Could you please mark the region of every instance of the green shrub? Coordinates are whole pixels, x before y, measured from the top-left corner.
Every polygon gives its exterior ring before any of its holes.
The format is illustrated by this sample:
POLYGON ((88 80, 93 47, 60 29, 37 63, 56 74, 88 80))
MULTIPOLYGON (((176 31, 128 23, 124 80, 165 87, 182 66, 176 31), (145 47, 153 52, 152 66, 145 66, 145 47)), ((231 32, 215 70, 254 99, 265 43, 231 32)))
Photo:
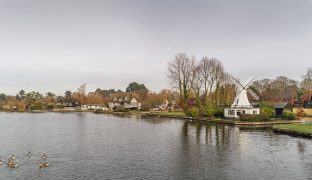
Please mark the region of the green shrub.
POLYGON ((213 114, 216 118, 217 117, 223 118, 224 116, 224 110, 222 109, 217 109, 217 111, 213 114))
POLYGON ((55 108, 58 109, 63 109, 65 107, 62 105, 56 105, 55 108))
POLYGON ((104 112, 104 110, 102 109, 95 109, 94 112, 96 114, 103 114, 104 112))
POLYGON ((203 113, 201 114, 202 116, 211 118, 215 117, 219 117, 223 118, 224 116, 224 109, 218 108, 213 105, 209 105, 205 107, 204 107, 201 112, 203 113))
POLYGON ((129 112, 129 110, 125 108, 123 107, 125 106, 119 106, 113 111, 118 112, 129 112))
POLYGON ((271 118, 275 117, 275 111, 272 107, 266 106, 264 107, 262 107, 261 110, 261 114, 263 114, 271 118))
POLYGON ((283 113, 283 118, 289 120, 295 120, 296 118, 295 114, 293 112, 289 112, 285 111, 283 113))
POLYGON ((213 106, 215 105, 210 104, 204 107, 203 108, 202 112, 204 113, 202 115, 205 117, 211 117, 215 115, 218 111, 217 107, 213 106))
POLYGON ((240 120, 243 121, 257 122, 260 121, 270 121, 270 119, 267 115, 263 114, 240 114, 240 120))
POLYGON ((46 108, 47 110, 51 110, 54 109, 54 105, 47 105, 46 108))
POLYGON ((206 113, 209 117, 209 115, 214 115, 217 111, 218 110, 214 107, 207 107, 206 112, 206 113))
POLYGON ((272 103, 268 102, 260 102, 259 105, 261 109, 265 107, 268 107, 274 109, 274 105, 272 103))
POLYGON ((42 104, 35 104, 30 106, 30 110, 43 110, 43 108, 42 104))
POLYGON ((188 115, 194 118, 198 118, 199 116, 199 109, 196 107, 195 107, 191 108, 191 109, 188 114, 190 114, 188 115))

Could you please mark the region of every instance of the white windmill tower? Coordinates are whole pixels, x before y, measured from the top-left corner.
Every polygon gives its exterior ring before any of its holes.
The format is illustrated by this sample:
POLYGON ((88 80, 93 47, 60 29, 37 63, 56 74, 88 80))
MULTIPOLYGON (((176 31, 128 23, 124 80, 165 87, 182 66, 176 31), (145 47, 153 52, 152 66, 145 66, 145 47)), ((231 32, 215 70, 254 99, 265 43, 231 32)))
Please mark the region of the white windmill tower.
POLYGON ((253 77, 252 77, 244 84, 243 84, 238 80, 232 77, 239 89, 239 90, 233 103, 230 108, 225 108, 224 113, 225 117, 228 118, 239 118, 239 115, 242 114, 260 114, 260 108, 254 108, 250 103, 248 97, 248 92, 255 100, 259 100, 259 97, 249 88, 253 79, 253 77))

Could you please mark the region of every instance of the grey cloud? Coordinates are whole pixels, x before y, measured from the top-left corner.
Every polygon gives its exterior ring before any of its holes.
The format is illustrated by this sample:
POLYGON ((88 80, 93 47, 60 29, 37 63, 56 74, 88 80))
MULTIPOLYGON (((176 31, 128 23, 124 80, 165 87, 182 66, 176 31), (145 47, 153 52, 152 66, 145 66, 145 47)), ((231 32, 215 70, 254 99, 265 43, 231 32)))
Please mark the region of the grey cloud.
POLYGON ((0 80, 1 87, 0 92, 14 94, 20 89, 37 89, 41 91, 53 90, 61 95, 67 89, 76 90, 79 84, 86 82, 90 91, 96 88, 115 88, 124 89, 130 81, 138 81, 145 84, 152 90, 157 91, 163 88, 169 88, 166 73, 168 61, 172 60, 175 54, 182 51, 195 56, 199 59, 204 56, 216 57, 222 61, 229 72, 243 79, 252 75, 258 78, 274 77, 278 75, 285 75, 298 80, 311 65, 312 26, 310 22, 312 18, 312 0, 264 0, 260 1, 252 0, 242 0, 232 1, 220 0, 198 1, 176 0, 107 0, 103 1, 97 0, 32 0, 26 1, 20 0, 0 1, 0 69, 1 73, 0 80))

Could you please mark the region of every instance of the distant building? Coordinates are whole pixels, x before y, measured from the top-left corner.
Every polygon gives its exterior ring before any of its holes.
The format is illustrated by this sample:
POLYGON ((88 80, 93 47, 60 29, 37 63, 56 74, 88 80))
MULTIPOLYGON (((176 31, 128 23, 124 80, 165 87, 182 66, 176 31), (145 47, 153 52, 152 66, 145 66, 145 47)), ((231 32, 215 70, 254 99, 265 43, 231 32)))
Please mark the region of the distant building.
POLYGON ((111 109, 113 109, 121 105, 119 104, 121 103, 114 102, 110 102, 109 104, 108 102, 108 107, 111 109))
POLYGON ((91 111, 98 110, 104 110, 104 111, 108 110, 108 108, 103 106, 104 105, 96 104, 85 104, 87 105, 82 105, 81 108, 82 111, 88 111, 93 110, 91 111))
POLYGON ((141 103, 139 103, 134 97, 130 102, 126 102, 124 103, 124 107, 127 109, 141 109, 141 103))
POLYGON ((118 106, 122 106, 127 109, 140 109, 141 107, 141 103, 140 103, 134 98, 132 98, 130 102, 129 98, 130 99, 128 96, 123 96, 125 97, 116 97, 112 98, 112 101, 108 103, 108 107, 111 109, 114 109, 118 107, 118 106))
POLYGON ((188 103, 189 107, 193 107, 196 106, 196 99, 194 98, 190 98, 188 101, 188 103))
POLYGON ((308 92, 302 96, 301 95, 300 102, 302 105, 303 103, 304 108, 312 108, 312 90, 308 92))
POLYGON ((280 103, 276 103, 274 107, 275 107, 275 114, 276 118, 283 118, 283 113, 285 108, 287 104, 287 102, 278 102, 280 103))
POLYGON ((171 106, 169 103, 169 110, 172 111, 173 111, 179 108, 179 106, 176 102, 176 100, 172 100, 171 102, 171 106))
POLYGON ((64 102, 62 103, 63 107, 71 107, 69 108, 75 107, 79 107, 81 105, 80 102, 76 101, 67 101, 69 102, 64 102))
POLYGON ((167 99, 164 99, 162 104, 157 108, 160 110, 167 110, 169 107, 169 103, 167 99))
POLYGON ((0 108, 3 110, 8 111, 18 111, 18 107, 14 105, 4 105, 0 108))

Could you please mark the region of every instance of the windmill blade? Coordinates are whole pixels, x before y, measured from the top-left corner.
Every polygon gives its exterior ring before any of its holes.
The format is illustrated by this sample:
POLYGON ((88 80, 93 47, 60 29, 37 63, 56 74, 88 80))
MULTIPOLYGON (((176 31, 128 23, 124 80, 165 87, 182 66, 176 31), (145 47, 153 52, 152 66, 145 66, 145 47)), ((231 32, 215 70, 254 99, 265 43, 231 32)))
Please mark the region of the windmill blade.
POLYGON ((253 77, 250 77, 246 83, 245 87, 244 85, 245 89, 249 87, 254 79, 253 77))
POLYGON ((257 102, 260 98, 255 94, 257 93, 253 93, 255 92, 250 89, 248 89, 248 92, 257 102))
POLYGON ((238 80, 233 77, 232 78, 238 86, 240 86, 244 89, 246 88, 241 84, 239 80, 238 80))
POLYGON ((237 86, 241 86, 241 88, 239 92, 237 92, 237 96, 238 95, 246 88, 240 83, 240 81, 231 76, 234 81, 235 82, 237 86))

